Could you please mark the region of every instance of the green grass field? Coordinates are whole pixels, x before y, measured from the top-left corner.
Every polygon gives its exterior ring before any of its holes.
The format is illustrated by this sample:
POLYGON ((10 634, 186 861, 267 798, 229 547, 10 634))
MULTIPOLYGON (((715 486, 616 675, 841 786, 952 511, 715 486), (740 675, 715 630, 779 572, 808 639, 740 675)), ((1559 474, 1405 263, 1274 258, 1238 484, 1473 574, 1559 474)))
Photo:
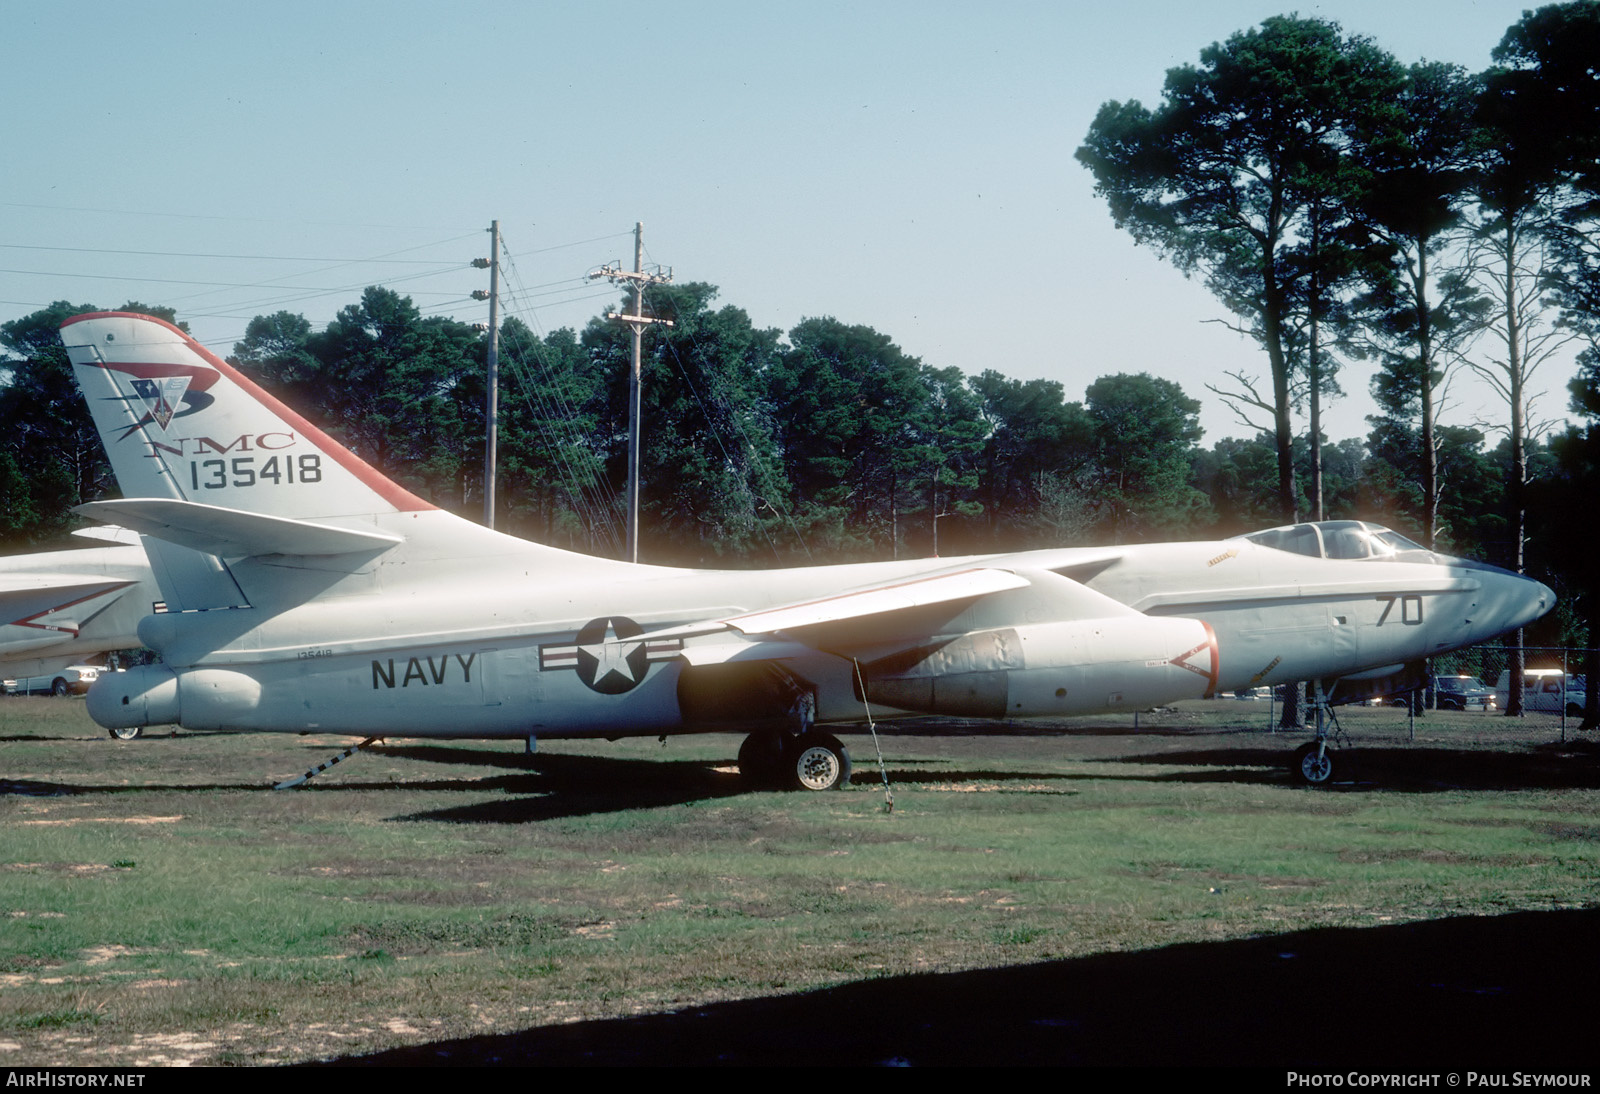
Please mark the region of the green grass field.
POLYGON ((1220 701, 1132 718, 1081 719, 1032 732, 961 734, 935 725, 882 737, 895 806, 887 811, 871 737, 846 736, 857 762, 854 786, 832 794, 742 793, 732 766, 735 736, 546 745, 532 758, 514 744, 396 742, 352 758, 298 791, 270 789, 348 744, 337 738, 189 733, 116 743, 88 721, 81 700, 3 698, 0 711, 0 1065, 287 1062, 810 988, 908 972, 957 970, 1300 929, 1596 905, 1600 860, 1600 748, 1552 720, 1429 714, 1411 740, 1403 711, 1344 711, 1355 782, 1314 790, 1293 785, 1283 764, 1304 737, 1269 734, 1265 705, 1220 701))

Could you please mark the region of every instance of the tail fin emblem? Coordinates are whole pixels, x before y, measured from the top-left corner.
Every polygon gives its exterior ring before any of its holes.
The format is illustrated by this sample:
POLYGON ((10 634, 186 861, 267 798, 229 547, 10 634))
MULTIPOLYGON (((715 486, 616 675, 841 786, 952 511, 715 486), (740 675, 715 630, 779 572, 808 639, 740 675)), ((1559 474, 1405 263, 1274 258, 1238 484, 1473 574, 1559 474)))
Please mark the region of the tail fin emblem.
POLYGON ((156 379, 131 379, 130 384, 137 396, 144 402, 149 416, 165 431, 176 410, 189 386, 190 380, 189 375, 177 375, 156 379))

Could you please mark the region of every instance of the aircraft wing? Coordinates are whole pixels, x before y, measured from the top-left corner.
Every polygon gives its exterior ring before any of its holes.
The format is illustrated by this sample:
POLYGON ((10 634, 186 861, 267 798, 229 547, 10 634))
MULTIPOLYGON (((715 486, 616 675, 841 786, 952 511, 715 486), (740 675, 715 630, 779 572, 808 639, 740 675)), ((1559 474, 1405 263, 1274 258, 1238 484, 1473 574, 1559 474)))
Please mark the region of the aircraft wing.
POLYGON ((725 626, 746 635, 792 632, 798 629, 854 620, 959 600, 968 600, 1003 591, 1028 587, 1031 581, 1011 571, 991 568, 973 568, 907 579, 889 584, 743 614, 723 619, 725 626))
POLYGON ((1149 618, 1073 580, 1048 571, 1011 570, 987 564, 919 576, 649 633, 648 640, 701 639, 684 643, 680 657, 693 666, 789 659, 817 650, 845 657, 877 659, 910 648, 920 648, 931 637, 952 630, 1010 628, 1036 618, 1035 611, 1072 626, 1099 621, 1114 626, 1139 626, 1149 618), (956 619, 970 608, 979 612, 979 618, 956 619), (975 607, 990 597, 998 597, 987 610, 975 607), (1027 590, 1021 600, 1004 595, 1027 590))
POLYGON ((0 625, 26 625, 39 617, 85 603, 103 594, 120 591, 134 584, 131 580, 113 579, 94 581, 52 579, 49 575, 8 575, 3 579, 10 587, 0 588, 0 625))
POLYGON ((129 546, 140 546, 142 542, 139 533, 132 530, 109 525, 93 525, 73 530, 71 534, 76 537, 97 541, 129 546))
POLYGON ((51 645, 77 637, 81 626, 115 602, 135 581, 115 579, 89 580, 61 575, 5 575, 5 587, 0 589, 0 647, 7 655, 51 645))
MULTIPOLYGON (((1027 587, 1031 581, 1013 572, 991 568, 973 568, 911 578, 807 601, 803 601, 650 633, 649 639, 682 639, 731 632, 746 636, 771 634, 832 623, 841 623, 955 601, 972 599, 1002 591, 1027 587)), ((744 649, 747 644, 735 642, 734 647, 744 649)))
POLYGON ((75 507, 74 512, 205 553, 232 558, 274 554, 307 555, 331 555, 388 549, 401 541, 401 537, 375 531, 350 529, 303 520, 268 515, 180 500, 147 498, 93 502, 75 507))

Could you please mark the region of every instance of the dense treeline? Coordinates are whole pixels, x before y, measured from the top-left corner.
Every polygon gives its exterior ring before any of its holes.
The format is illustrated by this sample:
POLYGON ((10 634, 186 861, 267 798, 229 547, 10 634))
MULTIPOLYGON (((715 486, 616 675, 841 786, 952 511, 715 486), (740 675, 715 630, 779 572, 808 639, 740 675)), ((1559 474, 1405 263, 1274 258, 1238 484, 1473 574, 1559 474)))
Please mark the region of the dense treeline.
MULTIPOLYGON (((1129 373, 1102 376, 1073 401, 1060 383, 935 368, 905 353, 885 333, 824 318, 805 320, 787 333, 757 329, 738 307, 718 306, 710 285, 658 287, 648 301, 675 325, 647 339, 644 384, 644 557, 655 561, 764 565, 910 556, 943 553, 1226 535, 1278 523, 1270 435, 1200 446, 1199 403, 1171 381, 1129 373)), ((486 338, 478 329, 452 319, 423 316, 408 297, 374 286, 321 329, 286 311, 253 319, 230 360, 396 481, 465 516, 481 518, 486 338)), ((596 317, 581 333, 563 328, 540 338, 514 318, 503 326, 498 527, 532 538, 598 553, 617 553, 625 472, 628 336, 621 326, 596 317)), ((6 473, 6 542, 15 547, 57 544, 76 503, 112 493, 114 486, 54 332, 64 317, 94 308, 62 303, 3 328, 10 375, 0 405, 12 441, 0 454, 6 473)), ((1420 508, 1416 431, 1385 417, 1367 438, 1323 445, 1328 516, 1374 518, 1416 535, 1420 508)), ((1493 558, 1504 554, 1504 455, 1474 429, 1450 428, 1440 454, 1449 484, 1441 519, 1452 548, 1493 558)), ((175 319, 171 311, 134 304, 122 307, 175 319)), ((1303 436, 1295 452, 1302 470, 1310 462, 1303 436)))
MULTIPOLYGON (((886 333, 825 318, 808 318, 787 332, 759 328, 706 283, 654 287, 645 305, 675 325, 650 331, 645 362, 642 557, 657 563, 767 565, 1222 535, 1307 518, 1371 518, 1446 550, 1540 573, 1571 601, 1600 583, 1577 513, 1600 477, 1600 74, 1600 0, 1582 0, 1532 11, 1507 32, 1487 73, 1397 61, 1372 42, 1322 20, 1280 16, 1202 51, 1199 64, 1170 70, 1160 105, 1107 102, 1078 152, 1119 226, 1204 282, 1263 353, 1265 381, 1242 369, 1218 390, 1253 428, 1202 448, 1197 402, 1176 384, 1138 372, 1102 375, 1077 398, 1059 383, 937 367, 904 353, 886 333), (1562 339, 1584 339, 1572 410, 1585 424, 1557 437, 1540 438, 1528 424, 1526 382, 1562 339), (1373 392, 1381 409, 1366 437, 1329 442, 1320 431, 1321 406, 1338 392, 1339 364, 1358 357, 1377 363, 1373 392), (1440 393, 1455 370, 1474 369, 1506 396, 1504 422, 1489 432, 1439 421, 1440 393)), ((374 286, 320 330, 288 311, 254 318, 230 358, 398 482, 466 516, 481 516, 486 336, 463 322, 422 315, 407 297, 374 286)), ((627 331, 598 317, 582 329, 538 335, 514 318, 503 324, 498 527, 556 545, 618 554, 626 445, 627 331)), ((55 327, 81 308, 61 302, 0 329, 5 358, 0 395, 0 541, 15 548, 60 544, 73 504, 111 492, 103 456, 70 379, 55 327)))

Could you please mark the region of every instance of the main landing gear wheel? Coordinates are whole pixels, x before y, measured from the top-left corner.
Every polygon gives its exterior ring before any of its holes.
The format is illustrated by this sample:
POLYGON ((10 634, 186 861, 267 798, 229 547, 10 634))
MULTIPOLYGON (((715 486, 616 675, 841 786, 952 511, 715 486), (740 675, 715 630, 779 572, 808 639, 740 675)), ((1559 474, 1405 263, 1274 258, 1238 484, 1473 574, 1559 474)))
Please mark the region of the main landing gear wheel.
POLYGON ((142 734, 142 727, 123 727, 108 730, 109 736, 115 739, 125 741, 131 741, 140 738, 142 734))
POLYGON ((829 734, 807 733, 791 739, 786 750, 786 775, 793 787, 800 790, 822 791, 841 788, 849 784, 852 766, 850 756, 843 744, 829 734))
POLYGON ((1319 742, 1313 740, 1296 750, 1291 766, 1292 774, 1305 783, 1311 785, 1323 785, 1331 781, 1334 771, 1334 756, 1331 750, 1319 746, 1319 742))

